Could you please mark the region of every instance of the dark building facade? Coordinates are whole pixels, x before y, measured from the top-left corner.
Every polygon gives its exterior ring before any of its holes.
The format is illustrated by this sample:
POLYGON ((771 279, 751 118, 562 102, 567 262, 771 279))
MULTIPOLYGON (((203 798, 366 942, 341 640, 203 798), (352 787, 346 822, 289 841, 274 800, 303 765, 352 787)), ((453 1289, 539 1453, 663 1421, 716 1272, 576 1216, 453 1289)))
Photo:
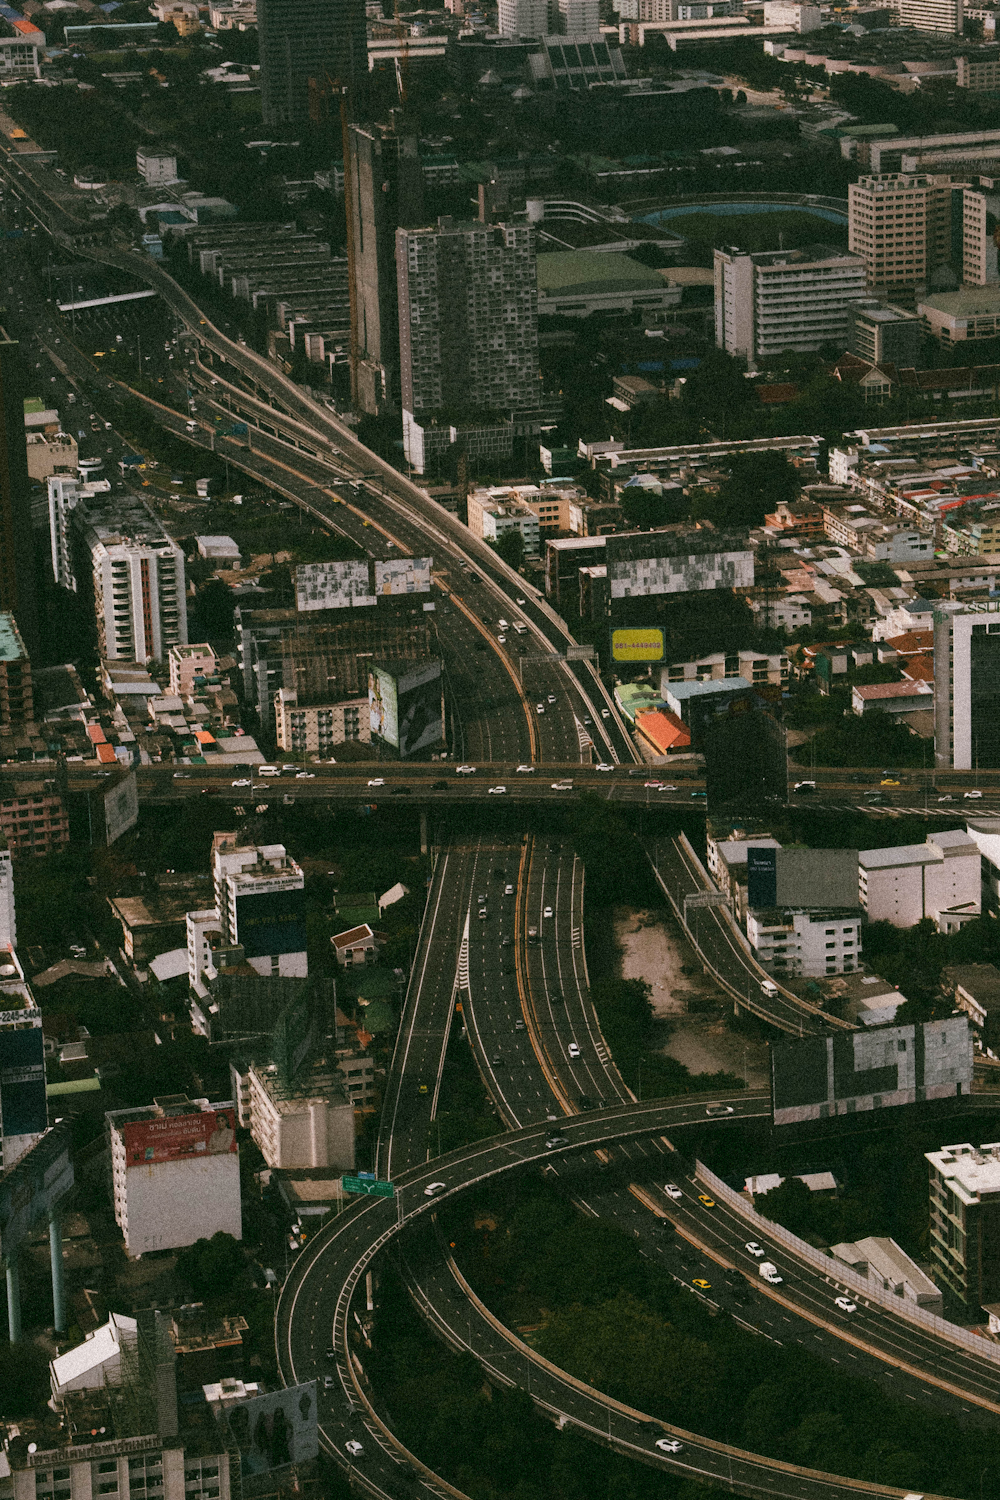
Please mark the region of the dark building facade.
POLYGON ((422 214, 423 182, 416 137, 399 138, 388 126, 351 124, 347 131, 350 253, 353 282, 352 320, 352 398, 355 408, 374 415, 399 408, 399 337, 395 234, 398 227, 420 223, 422 214))
POLYGON ((24 420, 24 399, 27 394, 24 367, 18 344, 0 326, 0 610, 12 613, 29 657, 39 660, 39 629, 34 551, 30 514, 30 488, 24 420))
POLYGON ((334 97, 335 88, 348 88, 348 115, 356 115, 363 108, 369 84, 365 0, 259 0, 258 16, 263 124, 270 126, 301 124, 316 116, 317 100, 325 97, 330 114, 339 110, 339 98, 334 97))

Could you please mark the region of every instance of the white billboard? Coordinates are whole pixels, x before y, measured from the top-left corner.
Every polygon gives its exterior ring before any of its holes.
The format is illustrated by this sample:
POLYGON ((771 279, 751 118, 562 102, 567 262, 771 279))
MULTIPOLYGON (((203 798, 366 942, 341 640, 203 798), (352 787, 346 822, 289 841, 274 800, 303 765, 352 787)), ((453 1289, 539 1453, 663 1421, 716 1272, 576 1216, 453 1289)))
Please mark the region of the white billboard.
POLYGON ((620 598, 722 589, 749 587, 754 583, 753 553, 747 550, 643 558, 608 557, 607 571, 611 598, 620 598))
POLYGON ((112 786, 105 795, 104 806, 106 841, 108 847, 122 835, 137 824, 139 809, 136 775, 131 772, 112 786))
POLYGON ((371 592, 368 561, 299 564, 295 570, 296 609, 300 612, 374 605, 377 599, 371 592))
POLYGON ((413 558, 395 558, 374 561, 375 595, 400 595, 429 592, 431 588, 431 571, 433 560, 430 556, 413 558))

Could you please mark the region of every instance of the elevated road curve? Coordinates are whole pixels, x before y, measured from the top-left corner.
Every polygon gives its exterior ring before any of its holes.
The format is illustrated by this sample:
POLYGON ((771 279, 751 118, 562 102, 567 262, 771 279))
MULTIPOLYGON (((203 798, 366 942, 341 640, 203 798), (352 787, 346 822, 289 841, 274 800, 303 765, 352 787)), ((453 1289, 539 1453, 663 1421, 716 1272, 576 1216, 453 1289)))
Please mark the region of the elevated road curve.
MULTIPOLYGON (((362 1371, 363 1348, 352 1339, 352 1296, 376 1257, 401 1230, 432 1214, 438 1204, 491 1177, 528 1168, 547 1160, 704 1121, 707 1105, 731 1103, 735 1119, 763 1118, 769 1112, 764 1092, 724 1096, 697 1096, 626 1105, 565 1120, 559 1125, 567 1144, 553 1152, 544 1145, 551 1126, 542 1122, 408 1168, 396 1177, 397 1200, 364 1199, 341 1215, 302 1251, 282 1291, 276 1317, 276 1345, 282 1377, 289 1384, 335 1372, 348 1402, 337 1402, 323 1417, 320 1430, 324 1447, 347 1467, 346 1441, 361 1442, 363 1452, 352 1465, 352 1481, 370 1495, 396 1495, 404 1470, 418 1477, 423 1493, 460 1495, 398 1444, 367 1399, 362 1371), (434 1182, 443 1186, 428 1195, 434 1182)), ((552 1367, 536 1363, 532 1373, 532 1395, 537 1405, 579 1431, 632 1457, 751 1498, 763 1494, 795 1500, 903 1500, 905 1491, 795 1467, 703 1438, 612 1401, 552 1367), (661 1435, 676 1436, 684 1446, 678 1455, 661 1454, 653 1444, 661 1435)))

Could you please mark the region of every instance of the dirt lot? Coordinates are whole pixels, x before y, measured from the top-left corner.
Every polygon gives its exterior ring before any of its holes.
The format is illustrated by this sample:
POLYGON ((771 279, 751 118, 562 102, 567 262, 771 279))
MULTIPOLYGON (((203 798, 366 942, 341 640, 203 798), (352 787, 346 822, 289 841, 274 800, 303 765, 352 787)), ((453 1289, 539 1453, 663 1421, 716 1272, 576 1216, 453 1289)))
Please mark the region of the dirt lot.
POLYGON ((743 1076, 751 1087, 766 1086, 769 1076, 768 1046, 731 1029, 727 1023, 732 1006, 698 964, 696 956, 673 921, 662 912, 622 907, 615 912, 615 936, 622 949, 621 977, 642 979, 651 985, 653 1010, 667 1037, 662 1050, 695 1073, 725 1070, 743 1076))

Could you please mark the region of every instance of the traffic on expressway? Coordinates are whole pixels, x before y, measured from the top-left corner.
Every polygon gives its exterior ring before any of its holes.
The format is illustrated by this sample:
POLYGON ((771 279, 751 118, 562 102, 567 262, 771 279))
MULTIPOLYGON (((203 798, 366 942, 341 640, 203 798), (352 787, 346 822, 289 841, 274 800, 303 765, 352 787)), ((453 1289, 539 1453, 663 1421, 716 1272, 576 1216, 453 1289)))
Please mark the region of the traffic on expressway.
MULTIPOLYGON (((844 1308, 851 1284, 822 1274, 731 1202, 705 1192, 705 1179, 668 1138, 696 1129, 728 1130, 768 1119, 770 1101, 761 1090, 643 1101, 632 1098, 609 1053, 590 1000, 583 934, 583 870, 574 851, 560 840, 496 834, 447 843, 438 851, 387 1089, 376 1163, 379 1176, 393 1183, 393 1198, 365 1198, 334 1218, 299 1254, 279 1294, 275 1346, 286 1383, 317 1378, 322 1388, 322 1440, 358 1490, 377 1495, 417 1492, 461 1494, 400 1445, 373 1399, 365 1374, 355 1303, 384 1250, 398 1240, 405 1260, 417 1236, 432 1245, 408 1273, 415 1301, 443 1339, 474 1354, 494 1381, 527 1385, 537 1407, 559 1425, 651 1465, 750 1497, 903 1496, 903 1491, 798 1467, 727 1445, 626 1407, 541 1360, 485 1309, 434 1233, 436 1212, 476 1184, 511 1173, 545 1171, 579 1191, 594 1213, 641 1215, 646 1226, 672 1222, 691 1252, 718 1266, 734 1299, 746 1288, 765 1305, 948 1399, 999 1412, 995 1360, 875 1297, 844 1308), (452 1152, 433 1149, 445 1054, 460 1027, 497 1114, 498 1134, 452 1152), (780 1283, 761 1288, 758 1250, 781 1265, 780 1283)), ((445 667, 452 750, 449 761, 403 768, 324 765, 265 775, 250 766, 231 776, 189 768, 143 766, 138 777, 142 797, 169 803, 214 795, 233 806, 343 798, 369 803, 401 795, 433 803, 571 802, 581 791, 640 807, 703 807, 702 780, 672 780, 641 767, 616 703, 545 598, 416 486, 358 442, 351 429, 266 360, 222 333, 161 267, 108 241, 74 247, 149 282, 188 330, 187 376, 197 385, 194 421, 143 396, 162 426, 196 447, 216 450, 215 416, 236 412, 253 425, 246 445, 225 438, 227 460, 376 556, 434 554, 434 623, 445 667), (524 637, 500 640, 502 618, 523 622, 524 637)), ((716 907, 696 904, 691 937, 727 993, 786 1031, 827 1030, 838 1023, 781 991, 762 1003, 759 972, 733 939, 716 907)), ((663 890, 686 924, 690 897, 705 894, 680 842, 647 850, 663 890)), ((63 243, 71 234, 23 171, 0 159, 0 172, 63 243)), ((853 781, 820 778, 815 792, 791 791, 800 802, 863 804, 853 781)), ((62 344, 58 357, 64 389, 94 376, 81 351, 62 344)), ((913 802, 948 799, 944 779, 913 788, 913 802)), ((70 785, 87 785, 101 775, 69 767, 70 785)), ((124 382, 107 382, 109 393, 136 397, 124 382)), ((706 1295, 713 1287, 705 1275, 689 1279, 706 1295)))

